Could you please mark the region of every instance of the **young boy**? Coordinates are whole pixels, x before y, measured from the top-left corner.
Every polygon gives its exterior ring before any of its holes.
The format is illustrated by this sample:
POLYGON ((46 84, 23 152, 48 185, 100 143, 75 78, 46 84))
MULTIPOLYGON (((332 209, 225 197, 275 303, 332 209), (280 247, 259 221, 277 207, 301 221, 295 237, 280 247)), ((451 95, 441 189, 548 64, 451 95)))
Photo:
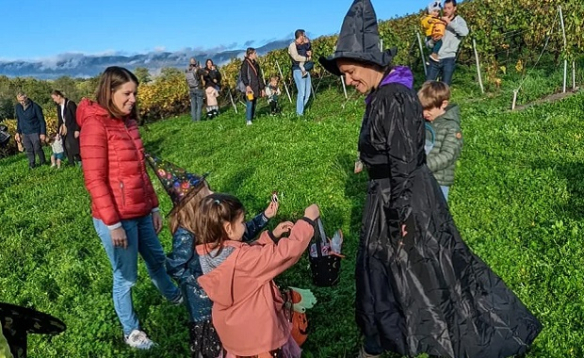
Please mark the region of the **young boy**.
POLYGON ((433 1, 428 7, 428 14, 421 19, 421 24, 426 36, 426 43, 432 45, 432 52, 429 58, 437 63, 439 60, 438 53, 442 45, 442 38, 444 34, 446 26, 439 16, 440 16, 441 6, 440 1, 433 1))
POLYGON ((278 98, 281 93, 279 86, 279 78, 275 76, 270 78, 269 85, 265 89, 265 93, 268 99, 268 103, 270 104, 271 114, 274 115, 280 112, 280 109, 278 105, 278 98))
POLYGON ((63 144, 61 136, 59 134, 55 134, 55 135, 51 137, 49 142, 52 148, 53 152, 51 156, 51 168, 56 166, 59 170, 61 167, 61 161, 65 159, 63 144))
POLYGON ((463 141, 460 125, 460 113, 458 105, 454 104, 450 104, 450 90, 448 85, 442 82, 434 81, 427 81, 422 87, 418 93, 419 98, 424 110, 423 111, 424 117, 431 126, 435 134, 434 145, 427 156, 427 165, 434 175, 441 187, 447 201, 450 186, 454 183, 454 178, 456 162, 461 153, 463 141))
MULTIPOLYGON (((299 63, 299 67, 301 71, 302 75, 302 77, 306 77, 308 73, 308 71, 312 70, 314 66, 313 62, 309 60, 310 61, 300 61, 299 63)), ((305 35, 304 40, 302 45, 301 45, 304 49, 306 51, 312 51, 311 43, 309 39, 305 35)))

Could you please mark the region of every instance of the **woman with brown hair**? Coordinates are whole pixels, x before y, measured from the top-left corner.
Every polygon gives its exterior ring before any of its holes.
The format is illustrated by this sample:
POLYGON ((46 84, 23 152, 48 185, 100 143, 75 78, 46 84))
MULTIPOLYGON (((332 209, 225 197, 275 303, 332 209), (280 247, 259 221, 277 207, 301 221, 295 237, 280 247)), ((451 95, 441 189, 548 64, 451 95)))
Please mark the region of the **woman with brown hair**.
POLYGON ((58 90, 54 90, 51 94, 51 97, 57 106, 57 114, 58 122, 57 126, 58 132, 63 138, 65 153, 67 156, 69 165, 81 164, 79 142, 80 130, 76 120, 77 105, 72 101, 65 97, 62 92, 58 90))
POLYGON ((408 67, 390 65, 395 52, 380 49, 376 14, 369 0, 355 0, 344 20, 334 55, 319 60, 326 70, 338 76, 344 75, 348 84, 367 96, 365 114, 362 122, 358 146, 361 161, 367 170, 369 179, 356 265, 356 320, 365 339, 359 357, 379 357, 385 351, 393 351, 401 355, 414 356, 424 353, 433 356, 456 358, 500 358, 525 353, 542 328, 540 323, 497 275, 462 241, 439 185, 426 164, 423 109, 413 88, 413 75, 408 67))
POLYGON ((140 328, 138 318, 133 308, 131 290, 136 282, 138 252, 144 258, 150 276, 154 284, 169 301, 179 305, 183 301, 181 292, 172 282, 165 269, 166 258, 157 235, 163 226, 158 207, 159 203, 146 170, 144 150, 137 124, 136 98, 138 83, 136 76, 125 68, 112 66, 107 68, 101 76, 96 95, 96 102, 86 99, 82 100, 77 109, 77 120, 80 127, 80 145, 85 183, 92 200, 92 212, 94 227, 103 244, 113 270, 113 296, 115 310, 122 325, 126 344, 139 349, 150 349, 154 344, 140 328))
POLYGON ((258 97, 264 97, 265 93, 264 91, 265 85, 260 74, 261 70, 259 65, 257 62, 257 53, 255 49, 250 47, 246 51, 246 56, 242 63, 241 70, 240 68, 241 80, 245 86, 246 100, 246 124, 251 126, 255 112, 257 100, 258 97))

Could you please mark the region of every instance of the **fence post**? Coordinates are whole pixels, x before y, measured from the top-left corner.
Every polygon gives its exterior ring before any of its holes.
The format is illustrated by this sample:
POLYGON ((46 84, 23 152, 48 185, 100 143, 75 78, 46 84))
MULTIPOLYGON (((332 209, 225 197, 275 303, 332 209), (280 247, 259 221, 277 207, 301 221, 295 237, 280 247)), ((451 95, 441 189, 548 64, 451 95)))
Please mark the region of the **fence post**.
POLYGON ((235 103, 230 89, 228 87, 227 90, 229 94, 230 100, 234 109, 235 113, 238 114, 238 112, 237 107, 235 103))
POLYGON ((574 60, 572 63, 572 89, 575 91, 577 89, 576 84, 576 63, 574 60))
POLYGON ((284 82, 285 89, 290 102, 291 104, 292 102, 291 96, 287 85, 287 84, 285 80, 281 69, 279 64, 278 60, 276 60, 276 64, 278 68, 279 74, 280 72, 280 76, 282 79, 283 84, 284 82))
POLYGON ((510 109, 515 110, 517 97, 518 91, 519 90, 515 90, 513 91, 513 95, 512 108, 510 109))
POLYGON ((476 41, 473 37, 472 43, 473 41, 473 46, 475 57, 477 69, 477 73, 480 87, 481 89, 481 91, 484 95, 484 89, 482 79, 480 64, 478 53, 477 50, 476 41))
POLYGON ((340 76, 343 88, 344 94, 346 99, 348 99, 347 91, 346 88, 344 78, 342 75, 340 76))
POLYGON ((567 41, 564 23, 564 20, 561 6, 558 6, 558 8, 560 19, 561 26, 563 35, 564 49, 564 63, 563 84, 563 90, 564 94, 566 92, 567 84, 567 70, 568 62, 566 56, 567 45, 567 41))
POLYGON ((416 31, 416 35, 418 40, 419 50, 420 50, 421 58, 423 65, 425 75, 427 76, 427 68, 424 54, 422 42, 421 38, 420 33, 416 31))

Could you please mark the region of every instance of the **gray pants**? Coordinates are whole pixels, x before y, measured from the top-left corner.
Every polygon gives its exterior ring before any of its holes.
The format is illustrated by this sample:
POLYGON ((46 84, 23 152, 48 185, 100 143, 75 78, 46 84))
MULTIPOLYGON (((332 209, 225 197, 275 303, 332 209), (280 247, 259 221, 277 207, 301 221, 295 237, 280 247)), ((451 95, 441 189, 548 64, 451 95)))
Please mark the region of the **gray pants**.
POLYGON ((204 91, 201 89, 190 89, 191 109, 191 116, 193 121, 199 121, 201 118, 204 96, 204 91))
POLYGON ((42 148, 40 140, 39 134, 35 133, 36 134, 23 134, 22 139, 23 145, 26 151, 30 166, 35 166, 35 155, 39 157, 39 164, 44 165, 46 161, 42 148))

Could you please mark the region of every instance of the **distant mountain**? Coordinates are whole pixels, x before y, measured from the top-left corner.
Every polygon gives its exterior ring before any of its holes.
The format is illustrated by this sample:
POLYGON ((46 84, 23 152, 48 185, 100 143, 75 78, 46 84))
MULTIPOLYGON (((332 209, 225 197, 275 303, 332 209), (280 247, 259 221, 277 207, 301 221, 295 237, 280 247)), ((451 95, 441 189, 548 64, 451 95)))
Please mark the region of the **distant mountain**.
MULTIPOLYGON (((190 58, 194 56, 202 63, 209 57, 218 65, 229 62, 232 58, 243 57, 245 49, 228 50, 215 52, 195 51, 188 50, 173 52, 160 51, 134 55, 108 54, 96 56, 88 56, 81 54, 64 54, 42 61, 0 61, 0 75, 5 75, 9 77, 32 77, 40 79, 54 79, 62 76, 79 77, 92 77, 103 71, 107 66, 122 66, 132 70, 138 67, 147 67, 154 76, 163 68, 168 67, 185 68, 190 58)), ((262 55, 273 50, 287 47, 292 40, 275 40, 255 49, 262 55)))

